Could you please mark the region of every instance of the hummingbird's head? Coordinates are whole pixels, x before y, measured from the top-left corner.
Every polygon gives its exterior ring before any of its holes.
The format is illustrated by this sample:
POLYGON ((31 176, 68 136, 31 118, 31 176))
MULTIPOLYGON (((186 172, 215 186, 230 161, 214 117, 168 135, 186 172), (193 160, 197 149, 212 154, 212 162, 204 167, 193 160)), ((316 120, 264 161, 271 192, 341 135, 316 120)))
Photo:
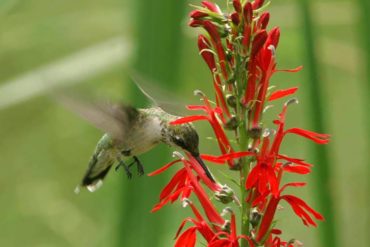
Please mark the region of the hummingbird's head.
POLYGON ((177 146, 189 152, 190 152, 191 155, 195 157, 199 156, 199 137, 195 129, 192 124, 190 124, 186 123, 186 124, 177 125, 173 125, 170 127, 169 136, 169 141, 171 145, 177 146))

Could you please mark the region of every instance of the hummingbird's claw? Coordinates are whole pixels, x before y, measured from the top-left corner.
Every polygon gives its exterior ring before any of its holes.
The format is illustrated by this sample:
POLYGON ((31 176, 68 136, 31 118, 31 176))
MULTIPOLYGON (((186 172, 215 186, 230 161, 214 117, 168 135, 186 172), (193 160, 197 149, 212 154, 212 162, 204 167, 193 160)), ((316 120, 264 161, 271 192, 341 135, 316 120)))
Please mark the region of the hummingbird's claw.
POLYGON ((131 171, 127 168, 128 169, 125 169, 127 177, 129 178, 127 179, 132 179, 132 175, 131 171))
POLYGON ((144 175, 145 171, 144 173, 144 168, 142 164, 139 159, 135 156, 133 156, 135 162, 137 166, 138 174, 140 176, 144 175))
POLYGON ((128 166, 121 160, 120 160, 118 165, 115 167, 115 171, 119 171, 118 170, 121 166, 124 167, 126 174, 129 180, 130 179, 132 178, 132 174, 130 170, 129 166, 128 166))

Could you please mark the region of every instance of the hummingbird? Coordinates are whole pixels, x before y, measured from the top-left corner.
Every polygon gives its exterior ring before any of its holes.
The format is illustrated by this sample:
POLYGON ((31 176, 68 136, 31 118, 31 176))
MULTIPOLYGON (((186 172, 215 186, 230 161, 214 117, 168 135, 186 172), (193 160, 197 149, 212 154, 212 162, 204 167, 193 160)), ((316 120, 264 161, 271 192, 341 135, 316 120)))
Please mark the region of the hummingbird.
MULTIPOLYGON (((199 136, 194 126, 190 123, 186 123, 178 125, 173 125, 169 123, 181 117, 174 115, 167 112, 158 106, 146 108, 136 108, 132 106, 124 104, 95 104, 75 98, 63 97, 62 103, 74 111, 97 127, 105 132, 97 144, 95 150, 90 159, 87 170, 84 175, 81 182, 76 188, 75 192, 78 193, 81 187, 86 187, 90 192, 94 192, 103 185, 103 180, 114 165, 117 164, 116 169, 123 167, 129 179, 133 177, 130 169, 133 165, 137 166, 138 175, 144 175, 144 170, 143 165, 137 156, 147 152, 160 143, 166 144, 169 146, 184 150, 194 157, 202 167, 206 176, 213 181, 215 180, 200 156, 199 147, 199 136), (133 160, 130 164, 126 162, 131 158, 133 160)), ((140 89, 147 95, 142 88, 140 89)))

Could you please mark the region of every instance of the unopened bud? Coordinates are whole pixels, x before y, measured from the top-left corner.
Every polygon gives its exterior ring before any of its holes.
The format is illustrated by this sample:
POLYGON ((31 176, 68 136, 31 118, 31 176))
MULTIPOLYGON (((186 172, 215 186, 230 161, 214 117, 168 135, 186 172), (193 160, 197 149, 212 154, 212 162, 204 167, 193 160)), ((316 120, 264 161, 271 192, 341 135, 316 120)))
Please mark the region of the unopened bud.
POLYGON ((300 241, 295 239, 291 239, 290 241, 289 239, 288 246, 291 245, 303 246, 303 243, 300 241))
POLYGON ((238 26, 240 22, 239 14, 236 12, 235 12, 231 14, 230 17, 232 21, 232 23, 236 26, 238 26))
POLYGON ((227 96, 226 94, 226 100, 228 105, 231 107, 235 108, 236 106, 236 104, 237 100, 235 95, 228 94, 227 96))
POLYGON ((253 209, 250 215, 250 222, 254 229, 258 225, 261 219, 262 215, 261 212, 260 214, 256 208, 254 209, 253 209))
POLYGON ((205 97, 205 95, 202 91, 197 89, 198 90, 194 90, 194 95, 197 96, 201 97, 205 97))
POLYGON ((236 163, 232 163, 234 164, 228 169, 235 171, 237 171, 241 170, 241 160, 240 157, 236 163))
POLYGON ((270 18, 270 16, 269 12, 264 12, 260 17, 260 18, 258 22, 259 26, 260 24, 260 29, 266 29, 267 26, 270 18))
POLYGON ((262 133, 262 128, 260 127, 252 127, 252 128, 248 130, 248 134, 251 138, 256 139, 260 138, 260 137, 262 133))
POLYGON ((285 103, 286 106, 293 104, 298 104, 299 102, 297 98, 293 98, 291 99, 290 99, 287 101, 285 103))
POLYGON ((238 120, 236 117, 237 116, 231 116, 229 120, 224 124, 224 128, 230 130, 235 130, 238 126, 239 125, 238 120))
POLYGON ((230 213, 230 214, 234 212, 233 211, 230 207, 227 207, 223 209, 221 213, 222 218, 223 217, 230 213))
POLYGON ((225 220, 225 222, 223 226, 222 227, 222 231, 230 233, 231 229, 231 224, 229 220, 225 220))
POLYGON ((216 192, 215 194, 215 198, 219 201, 223 203, 223 204, 227 204, 233 201, 234 191, 226 185, 224 185, 221 189, 221 190, 216 192))
POLYGON ((190 205, 191 203, 191 201, 189 199, 185 198, 182 202, 182 207, 184 207, 184 208, 190 205))
POLYGON ((233 0, 233 6, 235 10, 239 13, 243 12, 242 11, 242 5, 240 1, 241 0, 233 0))

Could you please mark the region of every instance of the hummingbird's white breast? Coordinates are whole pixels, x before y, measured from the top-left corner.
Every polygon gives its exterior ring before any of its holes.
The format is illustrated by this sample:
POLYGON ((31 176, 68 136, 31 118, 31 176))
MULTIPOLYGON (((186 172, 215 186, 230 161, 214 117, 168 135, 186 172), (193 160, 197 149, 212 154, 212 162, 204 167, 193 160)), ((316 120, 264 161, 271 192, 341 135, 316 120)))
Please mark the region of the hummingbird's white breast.
POLYGON ((127 133, 126 139, 123 144, 123 152, 127 151, 128 156, 139 155, 148 151, 161 141, 162 137, 161 133, 162 127, 162 122, 160 118, 156 116, 143 116, 135 125, 131 127, 130 133, 127 133))

